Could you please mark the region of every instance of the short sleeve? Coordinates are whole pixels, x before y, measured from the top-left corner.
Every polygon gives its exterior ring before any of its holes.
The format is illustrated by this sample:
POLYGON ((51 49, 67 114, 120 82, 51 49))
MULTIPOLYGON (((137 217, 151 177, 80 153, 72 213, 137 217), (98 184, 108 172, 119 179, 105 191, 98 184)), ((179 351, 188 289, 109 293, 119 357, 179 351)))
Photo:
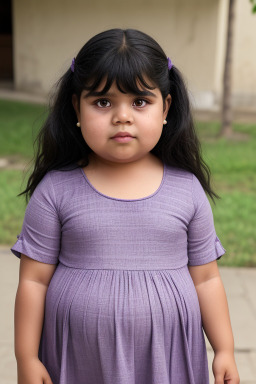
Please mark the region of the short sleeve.
POLYGON ((44 263, 57 264, 60 250, 61 230, 61 224, 59 219, 54 190, 51 178, 51 174, 49 171, 37 186, 32 195, 27 206, 21 232, 17 237, 18 239, 11 249, 12 253, 19 258, 21 257, 21 253, 33 259, 44 263))
POLYGON ((226 251, 223 247, 215 231, 213 215, 209 201, 201 184, 194 174, 193 176, 192 195, 194 206, 194 214, 188 226, 188 265, 195 266, 205 264, 220 258, 226 251))

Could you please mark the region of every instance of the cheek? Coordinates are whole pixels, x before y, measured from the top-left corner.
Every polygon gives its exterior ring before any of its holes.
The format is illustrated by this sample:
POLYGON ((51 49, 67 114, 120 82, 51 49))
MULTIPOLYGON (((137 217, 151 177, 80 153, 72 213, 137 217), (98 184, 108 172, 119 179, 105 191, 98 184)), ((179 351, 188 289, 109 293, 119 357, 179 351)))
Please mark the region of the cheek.
POLYGON ((145 130, 149 132, 153 135, 157 135, 160 131, 162 131, 163 126, 163 122, 164 118, 162 113, 158 110, 159 111, 154 111, 154 113, 151 113, 147 114, 146 119, 144 119, 144 122, 145 130))
POLYGON ((156 105, 155 108, 150 109, 146 116, 147 120, 147 124, 148 123, 151 125, 161 126, 163 122, 164 118, 163 106, 161 105, 156 105))
POLYGON ((88 140, 100 138, 102 135, 104 131, 104 117, 98 115, 94 113, 94 111, 89 109, 82 114, 81 115, 81 128, 82 134, 86 141, 88 140))
POLYGON ((88 125, 83 123, 81 131, 83 136, 85 140, 88 144, 94 142, 96 143, 100 138, 98 130, 92 124, 88 125))
POLYGON ((81 125, 81 129, 82 135, 87 144, 93 149, 94 148, 99 148, 104 143, 106 139, 106 135, 104 135, 104 129, 103 124, 102 124, 98 121, 96 121, 92 119, 86 119, 87 123, 83 122, 81 125))

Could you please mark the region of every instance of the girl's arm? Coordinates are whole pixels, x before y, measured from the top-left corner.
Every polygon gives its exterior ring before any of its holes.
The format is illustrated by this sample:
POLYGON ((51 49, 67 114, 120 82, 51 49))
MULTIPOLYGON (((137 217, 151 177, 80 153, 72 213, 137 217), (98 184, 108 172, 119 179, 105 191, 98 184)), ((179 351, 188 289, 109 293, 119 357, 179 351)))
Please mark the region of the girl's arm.
POLYGON ((234 342, 229 313, 227 300, 223 284, 221 279, 216 260, 207 264, 196 266, 189 266, 189 271, 193 280, 197 293, 202 317, 202 321, 204 330, 214 351, 215 355, 213 362, 213 371, 215 378, 215 384, 222 384, 226 383, 233 384, 237 384, 240 382, 234 356, 234 342))
POLYGON ((45 299, 47 289, 53 274, 56 268, 56 265, 47 264, 36 261, 22 254, 21 256, 19 282, 16 298, 15 307, 15 353, 17 361, 18 371, 18 384, 52 384, 50 377, 45 368, 38 358, 38 353, 43 323, 45 299))

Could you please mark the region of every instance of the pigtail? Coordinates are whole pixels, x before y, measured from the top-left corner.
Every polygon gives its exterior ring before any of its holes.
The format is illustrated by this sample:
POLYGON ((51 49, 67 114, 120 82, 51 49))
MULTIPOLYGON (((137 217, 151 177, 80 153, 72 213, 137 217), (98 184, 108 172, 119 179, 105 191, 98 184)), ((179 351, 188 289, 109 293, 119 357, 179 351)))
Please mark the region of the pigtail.
POLYGON ((45 122, 37 136, 34 142, 34 147, 33 170, 28 179, 26 189, 17 196, 26 194, 26 203, 32 195, 36 187, 46 174, 48 172, 55 169, 70 170, 80 166, 76 163, 83 158, 85 162, 79 165, 84 166, 88 165, 88 154, 90 150, 83 138, 80 129, 76 126, 77 118, 72 104, 72 100, 74 75, 70 69, 69 69, 56 84, 54 93, 50 99, 48 116, 45 122))
POLYGON ((169 92, 172 98, 172 102, 167 117, 167 124, 163 129, 162 135, 157 145, 152 152, 162 159, 162 161, 171 166, 178 167, 191 172, 198 178, 202 186, 214 203, 214 198, 220 198, 212 189, 210 182, 210 177, 211 173, 209 168, 202 157, 201 150, 201 146, 195 130, 188 93, 180 71, 173 65, 170 71, 169 69, 169 75, 170 85, 169 92))

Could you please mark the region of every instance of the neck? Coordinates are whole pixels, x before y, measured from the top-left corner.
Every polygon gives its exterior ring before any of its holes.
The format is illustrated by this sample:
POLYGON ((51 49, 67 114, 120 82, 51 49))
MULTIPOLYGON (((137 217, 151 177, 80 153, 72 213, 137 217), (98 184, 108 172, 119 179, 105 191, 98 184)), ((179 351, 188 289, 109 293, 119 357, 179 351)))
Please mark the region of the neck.
POLYGON ((150 153, 148 155, 142 158, 138 159, 128 162, 113 162, 102 158, 94 154, 89 154, 89 165, 91 169, 95 170, 99 170, 105 173, 124 173, 126 174, 130 172, 132 173, 137 172, 141 169, 149 168, 153 166, 163 164, 157 157, 150 153))

